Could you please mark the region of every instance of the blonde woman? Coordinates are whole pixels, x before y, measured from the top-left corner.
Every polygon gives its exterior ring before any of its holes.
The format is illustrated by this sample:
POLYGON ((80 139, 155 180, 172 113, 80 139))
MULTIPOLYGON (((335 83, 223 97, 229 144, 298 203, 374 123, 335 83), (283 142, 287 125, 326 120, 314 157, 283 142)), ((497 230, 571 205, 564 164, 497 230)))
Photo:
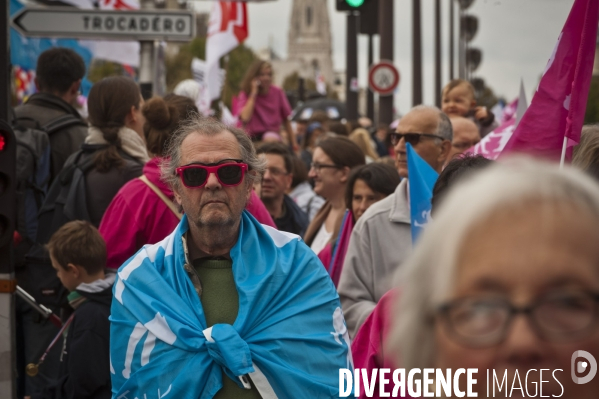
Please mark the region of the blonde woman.
POLYGON ((358 128, 351 133, 349 137, 353 142, 357 144, 364 153, 366 159, 366 163, 370 163, 380 158, 374 149, 372 140, 367 130, 363 128, 358 128))

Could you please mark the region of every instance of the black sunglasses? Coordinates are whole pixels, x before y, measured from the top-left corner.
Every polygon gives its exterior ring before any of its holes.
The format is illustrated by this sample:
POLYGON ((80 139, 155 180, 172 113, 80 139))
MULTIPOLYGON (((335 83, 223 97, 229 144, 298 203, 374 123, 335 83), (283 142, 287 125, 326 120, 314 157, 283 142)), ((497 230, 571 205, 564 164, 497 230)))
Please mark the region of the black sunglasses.
POLYGON ((394 133, 396 132, 390 134, 391 139, 391 143, 395 146, 403 138, 405 142, 410 144, 413 146, 417 145, 420 142, 421 138, 439 139, 443 140, 445 139, 441 136, 433 134, 421 133, 394 133))

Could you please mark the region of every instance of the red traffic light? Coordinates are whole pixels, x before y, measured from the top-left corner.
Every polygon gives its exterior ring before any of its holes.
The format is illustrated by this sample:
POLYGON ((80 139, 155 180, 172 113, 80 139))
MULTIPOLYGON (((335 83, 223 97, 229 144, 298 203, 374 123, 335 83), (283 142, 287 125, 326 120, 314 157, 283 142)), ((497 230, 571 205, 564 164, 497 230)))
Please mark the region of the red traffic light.
POLYGON ((0 134, 0 151, 3 151, 6 146, 7 145, 6 140, 3 134, 1 132, 0 134))

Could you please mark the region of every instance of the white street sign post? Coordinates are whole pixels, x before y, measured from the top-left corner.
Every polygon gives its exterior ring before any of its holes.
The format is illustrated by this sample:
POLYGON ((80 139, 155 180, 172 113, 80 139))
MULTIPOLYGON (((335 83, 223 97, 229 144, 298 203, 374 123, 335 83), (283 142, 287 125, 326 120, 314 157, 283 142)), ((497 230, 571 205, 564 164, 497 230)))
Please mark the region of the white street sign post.
POLYGON ((130 11, 114 10, 90 10, 56 7, 48 8, 25 8, 18 12, 11 20, 12 26, 25 36, 30 37, 91 38, 107 40, 128 40, 151 41, 157 40, 172 41, 190 41, 195 35, 195 20, 193 11, 143 10, 130 11))
POLYGON ((400 76, 399 72, 392 62, 387 60, 381 60, 380 62, 371 66, 368 79, 370 89, 382 96, 387 96, 392 95, 395 90, 398 86, 400 81, 400 76))

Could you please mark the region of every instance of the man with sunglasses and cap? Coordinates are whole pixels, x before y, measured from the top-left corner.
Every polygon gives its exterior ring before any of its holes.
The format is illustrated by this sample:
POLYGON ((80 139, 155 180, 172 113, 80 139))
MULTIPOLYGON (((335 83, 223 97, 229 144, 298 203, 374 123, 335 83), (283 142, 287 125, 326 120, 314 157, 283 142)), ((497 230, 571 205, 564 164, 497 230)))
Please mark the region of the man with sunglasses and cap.
POLYGON ((339 368, 353 368, 347 331, 336 292, 318 258, 297 236, 260 224, 244 209, 256 180, 261 179, 265 168, 246 133, 208 118, 192 117, 173 135, 168 152, 168 162, 162 166, 163 179, 169 183, 185 215, 173 233, 157 244, 145 246, 118 270, 111 315, 111 361, 113 397, 144 397, 145 393, 180 398, 212 397, 217 398, 338 397, 339 368))
POLYGON ((412 246, 408 190, 408 175, 406 143, 410 143, 418 155, 426 161, 435 171, 440 172, 451 150, 452 134, 452 126, 449 118, 436 107, 420 105, 415 107, 400 120, 395 133, 391 133, 396 157, 396 165, 402 180, 393 194, 371 206, 358 221, 352 233, 339 284, 338 290, 350 335, 355 337, 360 327, 372 311, 381 297, 391 288, 390 284, 394 273, 411 252, 412 246))

